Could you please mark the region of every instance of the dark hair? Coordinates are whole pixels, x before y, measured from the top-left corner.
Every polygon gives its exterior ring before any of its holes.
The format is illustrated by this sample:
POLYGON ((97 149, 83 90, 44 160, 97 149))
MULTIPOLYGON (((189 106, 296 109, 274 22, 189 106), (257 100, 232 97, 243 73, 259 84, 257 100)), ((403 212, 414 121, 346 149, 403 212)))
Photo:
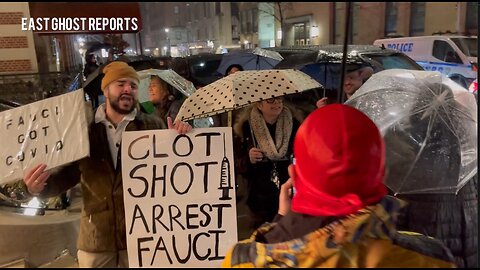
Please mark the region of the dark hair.
POLYGON ((233 64, 231 65, 226 69, 225 76, 228 76, 229 72, 234 68, 236 68, 240 71, 243 71, 244 70, 242 66, 238 64, 233 64))
POLYGON ((438 96, 447 91, 441 110, 434 111, 437 117, 432 119, 424 116, 431 106, 431 99, 418 99, 411 109, 410 117, 402 119, 398 124, 388 129, 385 133, 384 138, 386 145, 386 162, 389 173, 386 179, 397 191, 406 181, 404 192, 412 191, 415 183, 415 188, 421 189, 429 186, 432 182, 436 181, 444 188, 446 179, 457 177, 461 169, 461 145, 454 131, 462 132, 463 128, 458 119, 450 120, 452 116, 456 115, 458 106, 454 98, 452 90, 449 86, 436 82, 427 84, 421 90, 432 91, 432 97, 438 96), (442 152, 445 158, 434 157, 442 152), (411 168, 407 175, 407 168, 411 168), (445 122, 441 119, 449 119, 445 122), (409 176, 404 179, 399 178, 409 176), (449 129, 448 125, 452 125, 449 129))
POLYGON ((169 95, 169 96, 173 96, 168 98, 171 98, 178 99, 182 98, 183 95, 176 89, 171 85, 157 75, 151 75, 151 79, 153 79, 154 78, 159 80, 166 88, 169 95))
POLYGON ((85 56, 87 62, 91 62, 89 61, 95 59, 96 60, 95 54, 91 53, 89 54, 87 54, 86 57, 85 56))

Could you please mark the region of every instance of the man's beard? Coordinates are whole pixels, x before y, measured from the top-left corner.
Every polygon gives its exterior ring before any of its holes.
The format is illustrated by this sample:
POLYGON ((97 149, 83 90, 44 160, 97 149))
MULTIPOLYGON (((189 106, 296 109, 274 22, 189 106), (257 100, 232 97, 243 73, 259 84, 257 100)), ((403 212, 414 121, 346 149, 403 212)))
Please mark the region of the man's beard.
POLYGON ((116 99, 115 100, 111 99, 110 101, 110 105, 112 109, 118 113, 125 115, 130 113, 135 109, 137 102, 133 95, 127 95, 131 97, 133 101, 131 106, 130 109, 122 109, 119 104, 119 102, 122 96, 124 96, 123 94, 116 99))

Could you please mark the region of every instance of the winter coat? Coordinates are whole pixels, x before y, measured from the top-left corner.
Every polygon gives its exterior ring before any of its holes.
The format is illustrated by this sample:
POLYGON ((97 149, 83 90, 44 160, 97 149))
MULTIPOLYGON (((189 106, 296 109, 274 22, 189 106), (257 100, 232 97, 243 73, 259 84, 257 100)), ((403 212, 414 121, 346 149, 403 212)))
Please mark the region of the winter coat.
POLYGON ((397 227, 401 230, 415 231, 440 240, 450 249, 455 259, 456 265, 461 268, 478 268, 478 175, 476 175, 456 194, 430 194, 408 195, 398 195, 399 198, 404 200, 409 203, 403 210, 398 218, 397 227))
POLYGON ((315 267, 342 268, 353 267, 360 268, 375 267, 381 268, 392 267, 399 268, 416 267, 420 268, 431 267, 454 267, 452 256, 450 252, 440 241, 415 233, 400 233, 395 229, 394 218, 400 206, 399 201, 387 195, 379 204, 364 208, 359 211, 314 230, 305 230, 301 222, 295 226, 285 226, 281 223, 284 219, 288 220, 289 213, 277 223, 266 224, 253 233, 251 237, 236 244, 228 251, 221 267, 247 268, 260 267, 315 267), (300 235, 302 236, 279 242, 273 242, 266 240, 269 233, 282 228, 287 231, 286 235, 300 235))
POLYGON ((96 71, 97 68, 99 68, 99 65, 95 63, 89 63, 85 64, 84 71, 84 75, 86 79, 90 74, 91 74, 96 71))
MULTIPOLYGON (((277 161, 267 160, 251 164, 249 157, 249 150, 254 146, 248 118, 250 110, 246 110, 239 115, 239 119, 234 127, 235 139, 234 149, 235 161, 235 169, 236 173, 240 173, 248 182, 248 193, 246 202, 252 212, 256 216, 252 225, 255 228, 263 223, 272 221, 278 211, 278 202, 279 190, 271 180, 271 176, 274 165, 275 165, 279 175, 280 185, 284 183, 288 180, 288 167, 291 163, 291 157, 293 153, 293 141, 297 130, 300 125, 301 117, 292 110, 293 125, 285 160, 277 161)), ((271 135, 274 139, 275 129, 275 125, 270 125, 266 123, 271 135)))
POLYGON ((178 113, 183 102, 183 101, 179 100, 175 100, 173 101, 167 101, 167 103, 163 106, 156 105, 155 107, 154 114, 155 115, 157 116, 165 122, 167 121, 167 117, 171 117, 173 122, 174 121, 178 113))
MULTIPOLYGON (((83 206, 80 223, 80 230, 77 245, 78 249, 89 252, 114 252, 127 249, 126 240, 125 216, 120 151, 118 155, 117 168, 114 167, 110 152, 106 128, 103 123, 91 123, 89 131, 90 156, 66 166, 49 176, 47 187, 41 192, 40 197, 49 197, 57 195, 73 187, 80 181, 82 186, 83 206)), ((138 112, 134 120, 127 125, 126 131, 149 130, 166 128, 165 123, 154 117, 138 112)))

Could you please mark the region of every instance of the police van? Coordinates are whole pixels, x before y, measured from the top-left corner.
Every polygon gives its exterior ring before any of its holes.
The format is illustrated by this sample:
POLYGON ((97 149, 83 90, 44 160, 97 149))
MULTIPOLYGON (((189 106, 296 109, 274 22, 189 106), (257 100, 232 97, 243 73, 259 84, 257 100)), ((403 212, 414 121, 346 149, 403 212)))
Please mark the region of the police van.
POLYGON ((477 52, 477 37, 457 36, 420 36, 416 37, 409 37, 382 39, 375 40, 373 45, 397 50, 404 53, 414 60, 426 70, 431 71, 437 71, 447 76, 466 88, 477 78, 478 57, 477 52))

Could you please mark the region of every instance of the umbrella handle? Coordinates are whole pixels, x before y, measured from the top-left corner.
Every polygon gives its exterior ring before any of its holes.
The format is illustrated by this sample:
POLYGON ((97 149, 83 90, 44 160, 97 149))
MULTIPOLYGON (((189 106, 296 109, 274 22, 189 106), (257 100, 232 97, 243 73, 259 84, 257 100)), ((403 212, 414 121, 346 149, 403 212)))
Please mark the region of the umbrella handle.
POLYGON ((252 127, 249 120, 248 119, 249 123, 249 127, 252 139, 253 146, 256 148, 257 148, 256 140, 254 134, 252 127))

